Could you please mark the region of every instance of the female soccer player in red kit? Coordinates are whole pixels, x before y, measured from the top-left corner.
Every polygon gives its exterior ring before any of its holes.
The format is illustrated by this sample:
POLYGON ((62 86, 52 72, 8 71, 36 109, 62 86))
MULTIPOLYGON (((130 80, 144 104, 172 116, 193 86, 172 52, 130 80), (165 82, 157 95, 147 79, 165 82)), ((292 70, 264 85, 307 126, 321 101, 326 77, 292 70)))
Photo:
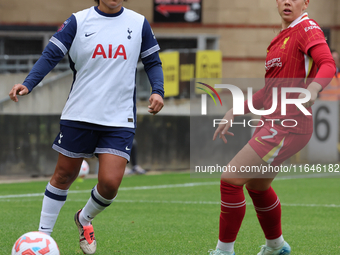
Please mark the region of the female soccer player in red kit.
MULTIPOLYGON (((272 87, 278 87, 278 99, 281 95, 280 87, 298 87, 306 89, 312 94, 310 100, 303 104, 309 112, 320 91, 329 84, 336 70, 334 62, 323 33, 320 27, 314 20, 310 19, 305 11, 309 4, 309 0, 276 0, 278 11, 281 17, 282 25, 282 30, 273 40, 267 50, 266 63, 265 86, 252 96, 254 109, 270 109, 272 105, 272 87), (286 81, 278 85, 277 80, 286 81)), ((220 187, 221 193, 221 210, 219 228, 219 238, 216 250, 210 251, 210 255, 235 255, 234 244, 243 219, 245 214, 246 203, 242 187, 245 185, 254 205, 258 219, 266 239, 266 245, 263 245, 258 255, 288 255, 291 251, 290 246, 283 239, 281 227, 281 210, 280 201, 270 184, 275 176, 262 175, 255 178, 226 172, 222 174, 220 187)), ((281 115, 280 100, 278 106, 272 115, 262 116, 262 119, 294 119, 298 124, 292 128, 286 128, 276 122, 272 123, 265 120, 263 126, 256 129, 253 136, 248 142, 228 164, 240 170, 242 166, 255 166, 266 165, 277 166, 300 150, 308 143, 313 131, 313 120, 311 115, 306 115, 293 105, 288 105, 286 116, 281 115)), ((214 141, 218 137, 227 142, 225 135, 234 135, 228 131, 230 126, 230 121, 226 124, 220 124, 213 137, 214 141)), ((226 113, 223 119, 234 120, 233 108, 226 113)), ((305 94, 290 93, 287 98, 304 98, 305 94)), ((246 100, 245 105, 245 113, 250 113, 246 100)))

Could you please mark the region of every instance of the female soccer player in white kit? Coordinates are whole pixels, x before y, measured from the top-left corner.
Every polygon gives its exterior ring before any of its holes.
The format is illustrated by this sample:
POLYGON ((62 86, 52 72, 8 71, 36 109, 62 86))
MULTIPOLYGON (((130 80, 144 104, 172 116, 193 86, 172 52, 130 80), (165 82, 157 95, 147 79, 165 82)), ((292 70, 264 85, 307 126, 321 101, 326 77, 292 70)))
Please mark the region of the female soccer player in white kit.
POLYGON ((113 202, 124 174, 125 167, 130 158, 130 154, 136 127, 136 91, 135 78, 138 58, 141 57, 152 87, 152 93, 149 99, 150 103, 149 112, 154 115, 162 109, 164 92, 163 87, 163 74, 158 52, 160 48, 148 22, 145 17, 122 6, 124 0, 96 0, 98 5, 71 15, 51 38, 43 53, 23 83, 14 85, 9 94, 13 101, 18 102, 17 94, 21 96, 28 94, 61 59, 68 53, 70 62, 70 66, 74 73, 74 79, 70 93, 61 116, 60 127, 60 132, 57 136, 52 147, 59 153, 58 161, 53 175, 45 190, 40 220, 39 231, 51 234, 61 208, 65 202, 69 187, 77 177, 83 159, 97 154, 99 160, 98 183, 93 189, 86 206, 75 214, 75 220, 80 236, 80 247, 85 254, 94 254, 96 250, 96 242, 91 220, 113 202))
MULTIPOLYGON (((335 72, 335 65, 323 33, 319 25, 304 12, 308 8, 309 0, 276 0, 282 23, 282 30, 272 41, 267 50, 266 63, 265 86, 253 95, 253 104, 255 109, 270 109, 272 105, 272 87, 298 87, 306 89, 310 92, 312 98, 303 105, 311 112, 311 106, 316 99, 319 92, 328 85, 335 72)), ((281 211, 280 200, 271 186, 275 175, 262 175, 255 178, 238 174, 226 173, 222 173, 221 186, 221 207, 219 231, 219 238, 216 250, 210 251, 210 255, 235 255, 234 244, 245 214, 246 204, 243 188, 244 184, 254 204, 258 219, 266 238, 266 245, 263 245, 258 255, 289 255, 291 251, 289 244, 283 238, 281 226, 281 211)), ((286 116, 281 115, 281 106, 279 105, 272 115, 262 116, 262 119, 294 119, 298 124, 293 128, 287 128, 275 122, 274 127, 268 122, 261 127, 257 127, 252 138, 238 153, 229 164, 239 170, 244 166, 259 166, 266 165, 277 166, 300 150, 308 143, 313 131, 313 120, 311 115, 305 115, 293 105, 289 105, 286 116)), ((212 139, 219 137, 226 143, 225 135, 234 135, 228 131, 230 124, 219 125, 212 139)), ((226 113, 223 119, 234 120, 233 108, 226 113)), ((304 94, 290 93, 289 98, 305 98, 304 94)), ((245 105, 246 113, 250 113, 246 101, 245 105)), ((281 96, 279 91, 278 98, 281 96)))

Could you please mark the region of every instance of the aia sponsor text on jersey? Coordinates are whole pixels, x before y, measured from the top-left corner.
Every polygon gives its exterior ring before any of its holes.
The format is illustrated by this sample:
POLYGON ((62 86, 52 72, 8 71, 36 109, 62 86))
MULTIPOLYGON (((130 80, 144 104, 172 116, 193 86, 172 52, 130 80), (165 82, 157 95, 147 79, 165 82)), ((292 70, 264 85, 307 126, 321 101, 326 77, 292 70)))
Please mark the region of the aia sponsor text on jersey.
POLYGON ((122 56, 126 61, 127 57, 126 52, 124 45, 120 44, 116 49, 114 49, 112 44, 110 44, 105 47, 101 44, 98 44, 96 47, 92 56, 92 58, 101 57, 105 59, 107 58, 111 59, 112 58, 116 59, 117 57, 122 56))

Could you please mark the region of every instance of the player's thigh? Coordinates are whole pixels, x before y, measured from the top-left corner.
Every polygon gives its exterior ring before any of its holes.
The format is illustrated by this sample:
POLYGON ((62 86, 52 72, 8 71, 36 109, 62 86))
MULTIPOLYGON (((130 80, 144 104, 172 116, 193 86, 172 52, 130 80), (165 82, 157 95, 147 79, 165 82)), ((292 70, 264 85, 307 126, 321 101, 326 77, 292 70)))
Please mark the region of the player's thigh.
POLYGON ((271 184, 274 179, 275 178, 255 178, 250 180, 246 183, 246 187, 251 190, 264 191, 265 191, 270 188, 271 184))
POLYGON ((76 178, 78 176, 80 168, 83 158, 92 157, 95 149, 98 137, 98 132, 91 130, 72 127, 61 125, 59 134, 57 136, 54 141, 52 148, 58 152, 59 152, 59 155, 57 163, 54 174, 51 180, 51 184, 54 183, 56 187, 61 188, 68 188, 76 178))
POLYGON ((256 131, 251 139, 250 138, 249 144, 259 156, 266 164, 261 165, 261 171, 256 178, 249 180, 246 185, 248 189, 257 190, 267 190, 270 186, 273 180, 279 172, 281 168, 279 166, 286 160, 301 150, 308 142, 310 140, 311 134, 297 134, 288 132, 288 130, 283 130, 279 128, 268 127, 264 127, 256 131))
POLYGON ((236 155, 229 163, 230 167, 229 169, 234 169, 234 171, 229 171, 222 173, 221 179, 225 182, 235 185, 243 185, 252 179, 257 177, 258 173, 254 171, 249 171, 252 169, 256 169, 256 166, 260 166, 266 163, 263 160, 249 144, 247 143, 236 155))
POLYGON ((130 158, 131 151, 134 135, 134 133, 130 131, 118 128, 116 130, 108 131, 102 133, 98 141, 97 146, 95 150, 95 154, 98 155, 99 163, 98 177, 99 185, 108 192, 117 190, 120 184, 124 174, 126 165, 130 158))
POLYGON ((282 129, 265 126, 257 128, 253 136, 249 141, 247 145, 233 158, 229 164, 231 170, 234 166, 234 172, 226 172, 222 174, 222 180, 235 185, 242 185, 253 180, 249 185, 258 187, 256 189, 261 189, 260 187, 268 186, 278 173, 277 171, 272 171, 273 167, 277 166, 302 149, 309 141, 311 134, 294 134, 282 129), (259 178, 264 180, 255 180, 259 178))
POLYGON ((55 169, 54 173, 50 181, 51 185, 57 188, 62 189, 68 189, 73 182, 77 177, 83 160, 83 158, 71 158, 59 153, 58 160, 55 169))
POLYGON ((107 192, 112 192, 117 191, 124 175, 125 169, 127 162, 126 158, 119 156, 111 154, 105 153, 101 154, 98 154, 99 164, 98 177, 98 181, 100 185, 102 188, 107 190, 107 192))

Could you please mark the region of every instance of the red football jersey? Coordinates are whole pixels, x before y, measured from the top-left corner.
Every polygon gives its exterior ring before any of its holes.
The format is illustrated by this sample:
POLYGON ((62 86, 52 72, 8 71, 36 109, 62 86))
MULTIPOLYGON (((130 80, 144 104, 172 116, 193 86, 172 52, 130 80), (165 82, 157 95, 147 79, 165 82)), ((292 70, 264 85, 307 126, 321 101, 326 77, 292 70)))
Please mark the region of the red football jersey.
MULTIPOLYGON (((298 87, 306 89, 312 80, 306 78, 314 78, 317 72, 317 68, 313 60, 308 54, 309 49, 317 44, 326 43, 323 32, 318 24, 313 20, 308 18, 308 14, 304 14, 293 22, 288 28, 281 31, 279 35, 274 38, 267 49, 267 54, 265 66, 266 70, 265 79, 265 87, 253 95, 253 104, 256 109, 264 108, 266 110, 271 108, 272 104, 272 91, 273 87, 278 87, 278 104, 274 113, 262 117, 266 119, 293 119, 297 121, 297 126, 289 128, 290 132, 295 133, 308 134, 313 132, 313 121, 311 115, 307 116, 302 113, 295 105, 288 104, 286 115, 281 115, 281 87, 298 87)), ((300 93, 288 93, 286 98, 298 98, 300 93)), ((295 122, 286 122, 285 125, 293 125, 295 122)), ((312 108, 306 109, 312 114, 312 108)))
POLYGON ((307 14, 305 14, 298 20, 294 21, 288 28, 281 31, 279 35, 275 37, 267 48, 266 67, 266 78, 314 78, 317 72, 317 68, 312 59, 308 54, 308 51, 311 47, 321 43, 326 43, 326 42, 323 32, 318 24, 313 20, 308 18, 307 14))

